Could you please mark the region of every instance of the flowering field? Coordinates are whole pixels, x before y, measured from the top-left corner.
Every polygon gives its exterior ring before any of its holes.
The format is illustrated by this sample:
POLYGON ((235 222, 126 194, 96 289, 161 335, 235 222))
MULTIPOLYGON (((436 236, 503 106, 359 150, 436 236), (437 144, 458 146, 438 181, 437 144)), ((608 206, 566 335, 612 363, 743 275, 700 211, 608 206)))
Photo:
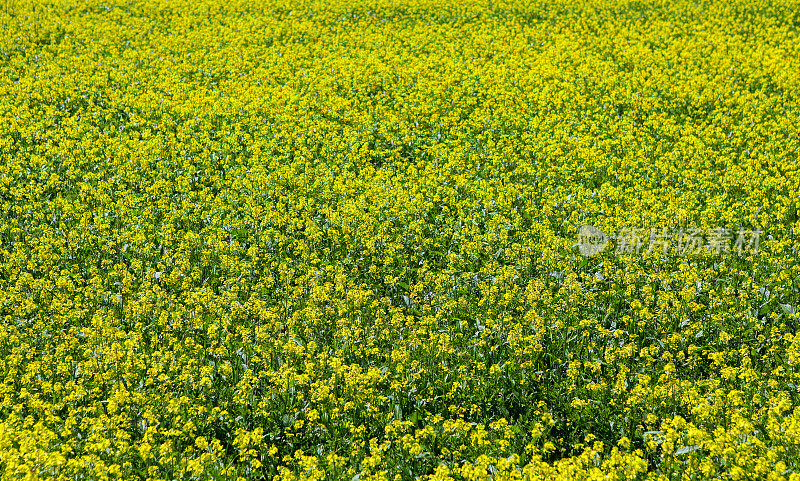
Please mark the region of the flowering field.
POLYGON ((798 207, 800 203, 800 3, 733 0, 690 1, 356 0, 89 0, 4 0, 0 13, 0 479, 330 479, 347 481, 441 479, 800 479, 798 207))

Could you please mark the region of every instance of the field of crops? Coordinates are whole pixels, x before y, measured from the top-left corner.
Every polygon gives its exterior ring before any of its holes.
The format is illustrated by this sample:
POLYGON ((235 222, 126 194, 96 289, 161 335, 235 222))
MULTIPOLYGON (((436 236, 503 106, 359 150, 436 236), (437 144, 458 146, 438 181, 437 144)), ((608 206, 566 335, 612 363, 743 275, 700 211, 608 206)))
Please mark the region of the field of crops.
POLYGON ((797 251, 800 197, 800 2, 730 0, 692 1, 356 0, 3 0, 0 14, 0 479, 230 479, 435 480, 526 479, 800 479, 800 267, 797 251))

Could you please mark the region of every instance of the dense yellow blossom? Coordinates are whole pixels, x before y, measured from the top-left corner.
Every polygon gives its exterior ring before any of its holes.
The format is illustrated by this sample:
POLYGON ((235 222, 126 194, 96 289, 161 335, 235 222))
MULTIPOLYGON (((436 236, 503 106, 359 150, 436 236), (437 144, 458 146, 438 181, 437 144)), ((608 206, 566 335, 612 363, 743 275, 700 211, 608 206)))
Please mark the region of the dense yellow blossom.
POLYGON ((0 13, 0 479, 339 479, 343 480, 800 479, 800 356, 797 234, 800 193, 800 4, 795 0, 623 1, 421 0, 4 0, 0 13), (653 243, 618 242, 594 256, 583 256, 574 244, 583 225, 653 243), (686 251, 663 241, 676 231, 686 251), (741 231, 762 233, 756 250, 754 237, 736 239, 741 231))

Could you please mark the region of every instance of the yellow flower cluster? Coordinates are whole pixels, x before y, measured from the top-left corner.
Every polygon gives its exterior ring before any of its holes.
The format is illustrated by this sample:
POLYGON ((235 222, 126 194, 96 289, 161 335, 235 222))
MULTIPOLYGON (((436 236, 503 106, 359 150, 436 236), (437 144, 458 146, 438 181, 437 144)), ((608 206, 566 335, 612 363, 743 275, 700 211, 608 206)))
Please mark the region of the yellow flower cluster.
POLYGON ((421 0, 5 0, 0 12, 0 479, 280 479, 400 480, 725 479, 800 480, 800 267, 797 249, 800 190, 800 3, 796 0, 623 1, 421 0), (573 245, 582 225, 607 233, 636 229, 646 232, 741 230, 762 232, 758 249, 604 251, 587 258, 573 245))

